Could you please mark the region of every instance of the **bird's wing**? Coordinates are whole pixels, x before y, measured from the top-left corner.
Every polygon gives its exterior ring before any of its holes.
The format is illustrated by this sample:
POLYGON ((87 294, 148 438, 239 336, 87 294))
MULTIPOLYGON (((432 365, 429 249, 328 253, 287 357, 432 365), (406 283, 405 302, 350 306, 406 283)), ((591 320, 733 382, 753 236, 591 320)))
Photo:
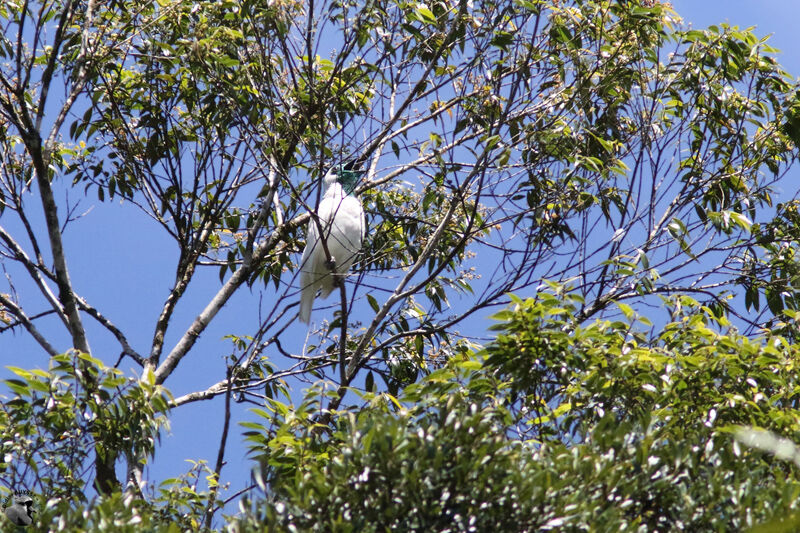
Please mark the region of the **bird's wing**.
POLYGON ((301 297, 299 315, 299 319, 307 325, 310 321, 310 316, 318 286, 315 274, 315 269, 314 265, 317 261, 315 255, 318 255, 320 249, 322 248, 318 238, 317 225, 313 218, 309 220, 307 228, 307 241, 301 261, 301 274, 300 278, 301 288, 301 297))
MULTIPOLYGON (((328 226, 329 230, 326 243, 331 256, 335 261, 337 274, 346 274, 352 265, 361 246, 363 235, 363 211, 359 200, 351 196, 348 196, 339 200, 332 202, 330 206, 332 223, 328 226)), ((333 279, 323 263, 324 273, 321 297, 326 297, 333 288, 333 279)))

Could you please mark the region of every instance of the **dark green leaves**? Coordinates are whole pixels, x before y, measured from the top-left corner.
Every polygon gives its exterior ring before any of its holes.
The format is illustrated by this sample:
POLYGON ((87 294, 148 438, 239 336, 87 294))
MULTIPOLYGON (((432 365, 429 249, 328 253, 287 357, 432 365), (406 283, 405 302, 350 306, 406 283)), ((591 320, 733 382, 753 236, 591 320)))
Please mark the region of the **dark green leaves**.
POLYGON ((738 334, 724 317, 686 297, 669 302, 675 320, 660 329, 658 337, 647 342, 630 307, 620 303, 626 322, 597 321, 580 327, 571 320, 571 311, 581 300, 555 284, 537 299, 512 298, 514 306, 497 314, 499 335, 482 354, 464 354, 396 396, 366 394, 367 405, 357 412, 342 413, 331 436, 322 440, 313 437, 311 396, 290 415, 287 409, 274 409, 279 425, 272 438, 261 437, 271 497, 240 523, 247 531, 261 523, 334 531, 359 528, 440 530, 461 521, 481 529, 532 531, 570 526, 579 529, 625 530, 633 527, 661 531, 685 526, 696 530, 743 529, 797 509, 794 493, 800 485, 795 469, 788 470, 735 442, 740 425, 765 427, 780 435, 800 436, 793 396, 798 384, 793 370, 800 361, 800 348, 775 337, 751 340, 738 334))

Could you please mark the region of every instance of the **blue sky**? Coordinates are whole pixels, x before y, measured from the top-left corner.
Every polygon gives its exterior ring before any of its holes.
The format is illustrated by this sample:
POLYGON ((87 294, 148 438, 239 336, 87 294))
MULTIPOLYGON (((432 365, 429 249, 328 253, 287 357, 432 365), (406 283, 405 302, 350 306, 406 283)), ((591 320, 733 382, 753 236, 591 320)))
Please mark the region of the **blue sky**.
MULTIPOLYGON (((139 215, 134 218, 131 212, 113 202, 99 203, 90 197, 82 201, 80 212, 91 208, 84 220, 78 221, 65 235, 73 282, 85 297, 103 310, 129 334, 137 349, 144 352, 154 327, 154 320, 172 283, 173 271, 154 267, 154 261, 164 258, 174 265, 175 247, 152 222, 139 215), (126 277, 131 271, 138 274, 133 280, 126 277)), ((675 0, 673 6, 686 22, 697 28, 724 22, 744 28, 754 26, 758 36, 772 35, 769 43, 782 51, 777 59, 794 76, 800 75, 800 47, 796 27, 800 6, 797 0, 730 1, 722 0, 675 0)), ((185 459, 207 459, 212 466, 215 459, 222 420, 222 402, 216 401, 186 405, 175 411, 171 419, 172 433, 164 435, 161 448, 149 472, 149 479, 159 480, 185 472, 189 466, 185 459)), ((202 389, 219 380, 225 370, 224 356, 230 352, 229 344, 219 339, 230 333, 245 334, 256 324, 256 311, 247 290, 230 300, 220 316, 203 335, 191 356, 166 383, 175 396, 202 389)), ((180 304, 174 327, 170 328, 165 346, 169 349, 194 316, 194 311, 205 304, 219 286, 216 269, 198 275, 180 304)), ((3 363, 26 367, 47 367, 47 361, 37 346, 21 333, 13 337, 3 336, 0 351, 3 363)), ((234 424, 227 453, 228 464, 223 471, 224 480, 232 482, 230 494, 247 484, 251 464, 246 458, 239 427, 234 424)), ((116 361, 116 344, 89 321, 95 353, 110 365, 116 361)), ((127 374, 138 369, 128 360, 121 367, 127 374)), ((234 423, 245 417, 241 409, 234 418, 234 423)), ((298 342, 302 343, 302 332, 298 329, 298 342)))

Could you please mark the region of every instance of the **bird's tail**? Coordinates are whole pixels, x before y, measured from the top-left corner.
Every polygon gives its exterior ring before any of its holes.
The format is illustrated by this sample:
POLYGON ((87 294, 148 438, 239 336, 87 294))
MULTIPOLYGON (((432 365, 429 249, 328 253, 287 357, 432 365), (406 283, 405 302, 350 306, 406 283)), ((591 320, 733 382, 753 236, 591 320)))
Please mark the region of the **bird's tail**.
POLYGON ((299 315, 300 321, 309 324, 312 309, 315 296, 316 289, 310 281, 308 283, 304 283, 302 287, 299 315))

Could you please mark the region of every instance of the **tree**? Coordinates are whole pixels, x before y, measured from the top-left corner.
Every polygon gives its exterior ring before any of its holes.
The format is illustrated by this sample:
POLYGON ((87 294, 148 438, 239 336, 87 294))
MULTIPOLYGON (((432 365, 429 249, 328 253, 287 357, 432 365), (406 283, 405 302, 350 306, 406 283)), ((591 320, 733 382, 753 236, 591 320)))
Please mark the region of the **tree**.
MULTIPOLYGON (((743 330, 729 337, 739 344, 769 326, 792 342, 788 320, 796 309, 796 203, 791 199, 773 207, 773 189, 794 161, 798 107, 795 87, 772 57, 774 50, 750 32, 724 26, 686 31, 670 7, 656 2, 546 1, 308 3, 248 1, 162 2, 68 0, 10 3, 0 8, 6 31, 0 42, 0 157, 0 248, 7 266, 8 291, 0 295, 4 334, 23 330, 53 359, 49 371, 15 369, 7 432, 27 404, 36 414, 33 435, 56 435, 71 417, 87 417, 63 447, 14 448, 16 464, 34 468, 42 453, 60 454, 90 444, 96 449, 91 469, 83 452, 66 471, 48 463, 47 479, 76 496, 91 477, 106 503, 92 508, 93 528, 106 516, 147 516, 151 526, 179 515, 185 527, 210 526, 221 505, 220 488, 233 401, 254 403, 276 420, 249 422, 263 490, 279 496, 301 490, 274 479, 286 464, 279 437, 291 442, 291 471, 332 472, 332 459, 367 423, 399 435, 441 409, 436 369, 483 362, 469 355, 474 317, 510 302, 508 293, 535 294, 551 315, 570 314, 561 352, 553 352, 552 324, 545 320, 542 359, 520 352, 488 360, 499 376, 474 378, 506 391, 479 416, 459 403, 456 419, 479 428, 478 436, 434 434, 450 446, 476 446, 475 462, 491 453, 504 456, 493 476, 521 468, 515 479, 535 474, 520 445, 508 442, 505 423, 549 417, 520 431, 519 444, 536 438, 543 458, 548 447, 595 457, 592 441, 650 434, 643 418, 654 400, 625 385, 628 373, 614 377, 630 395, 610 399, 585 379, 602 379, 569 354, 584 324, 611 324, 613 343, 581 346, 598 361, 622 350, 621 332, 670 359, 682 355, 664 337, 688 306, 727 329, 729 321, 743 330), (102 202, 113 199, 157 226, 174 244, 174 263, 159 257, 156 267, 176 273, 168 295, 159 302, 153 333, 129 332, 71 282, 63 234, 76 220, 75 204, 57 201, 62 192, 76 190, 102 202), (327 167, 355 161, 367 170, 358 187, 370 228, 361 258, 308 345, 297 343, 298 259, 327 167), (206 493, 189 484, 190 502, 168 489, 151 496, 140 475, 171 409, 217 398, 225 403, 226 419, 215 466, 197 465, 190 477, 208 470, 212 480, 206 493), (178 369, 201 356, 198 341, 235 295, 252 294, 250 314, 259 318, 250 332, 231 334, 227 372, 176 398, 164 388, 178 369), (91 348, 89 321, 114 338, 121 358, 139 367, 138 379, 128 382, 91 348), (209 267, 220 274, 215 294, 187 316, 180 304, 209 267), (417 405, 405 416, 362 405, 356 391, 387 394, 417 405), (326 384, 294 408, 286 401, 309 379, 326 384), (604 434, 598 408, 633 428, 604 434), (626 329, 636 316, 655 325, 650 332, 626 329), (121 487, 140 504, 119 510, 121 487), (41 203, 42 223, 31 214, 30 199, 41 203), (310 432, 292 425, 294 418, 310 425, 310 432), (61 332, 46 321, 56 316, 61 332)), ((678 497, 658 494, 652 505, 635 499, 642 524, 660 527, 647 509, 666 510, 678 497)), ((533 508, 511 510, 503 500, 492 517, 513 516, 541 526, 533 508)), ((449 503, 406 515, 419 528, 449 503)), ((277 507, 266 507, 266 516, 289 521, 277 507)), ((691 339, 707 327, 692 319, 691 339)), ((751 523, 725 514, 725 524, 751 523)), ((420 489, 408 479, 408 495, 420 489)))
POLYGON ((595 320, 581 326, 574 318, 583 301, 569 291, 561 297, 520 300, 496 315, 498 338, 479 352, 466 352, 449 360, 447 365, 406 388, 399 400, 383 394, 368 394, 364 409, 343 416, 328 440, 314 439, 312 409, 304 406, 285 419, 270 442, 254 442, 254 449, 263 450, 273 465, 264 485, 269 495, 240 525, 242 531, 259 531, 262 523, 276 524, 279 530, 330 531, 485 531, 586 531, 734 531, 766 524, 764 531, 789 531, 797 526, 800 471, 733 438, 745 426, 768 428, 797 441, 800 435, 796 369, 800 347, 774 335, 754 339, 743 335, 712 310, 684 295, 667 305, 676 318, 652 337, 650 324, 633 317, 619 321, 595 320))

